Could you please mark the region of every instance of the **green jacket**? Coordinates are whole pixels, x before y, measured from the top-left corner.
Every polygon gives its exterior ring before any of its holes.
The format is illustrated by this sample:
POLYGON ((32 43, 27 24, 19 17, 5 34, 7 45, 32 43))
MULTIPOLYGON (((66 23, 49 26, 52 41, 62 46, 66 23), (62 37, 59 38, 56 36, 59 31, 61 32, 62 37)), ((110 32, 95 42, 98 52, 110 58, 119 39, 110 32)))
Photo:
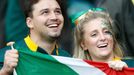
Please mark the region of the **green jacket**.
MULTIPOLYGON (((27 37, 26 38, 22 40, 17 42, 14 44, 14 48, 18 50, 21 49, 29 50, 33 52, 39 52, 44 54, 48 54, 46 51, 41 48, 37 46, 36 47, 36 48, 33 46, 35 45, 33 41, 27 37), (33 51, 32 49, 35 49, 37 49, 33 51), (33 48, 33 47, 34 47, 35 48, 33 48)), ((0 69, 3 65, 4 57, 5 52, 10 49, 12 48, 8 47, 10 46, 6 47, 0 50, 0 69)), ((58 56, 63 56, 70 57, 71 55, 69 53, 64 50, 60 48, 58 48, 58 52, 58 56)), ((57 50, 56 52, 57 49, 55 48, 52 53, 52 55, 57 55, 57 50)))

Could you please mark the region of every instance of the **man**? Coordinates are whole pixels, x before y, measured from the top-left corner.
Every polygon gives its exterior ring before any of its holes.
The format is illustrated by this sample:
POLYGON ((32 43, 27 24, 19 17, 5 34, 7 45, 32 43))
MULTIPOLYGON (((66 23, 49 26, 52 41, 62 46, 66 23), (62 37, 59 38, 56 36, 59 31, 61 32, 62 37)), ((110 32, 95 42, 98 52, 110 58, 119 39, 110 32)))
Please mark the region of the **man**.
MULTIPOLYGON (((7 48, 5 49, 8 51, 6 51, 4 59, 4 64, 0 72, 0 75, 8 75, 12 73, 14 68, 17 66, 18 58, 19 57, 18 54, 19 52, 16 50, 18 47, 23 48, 27 48, 32 51, 34 52, 38 52, 46 54, 58 55, 63 56, 70 56, 67 52, 63 50, 58 48, 56 42, 57 38, 60 36, 62 28, 63 28, 64 20, 64 18, 63 18, 60 6, 60 4, 59 0, 25 0, 25 8, 26 22, 29 29, 30 34, 25 38, 23 39, 25 40, 20 41, 15 44, 16 49, 11 50, 7 50, 7 48)), ((1 51, 3 51, 2 49, 1 51)))

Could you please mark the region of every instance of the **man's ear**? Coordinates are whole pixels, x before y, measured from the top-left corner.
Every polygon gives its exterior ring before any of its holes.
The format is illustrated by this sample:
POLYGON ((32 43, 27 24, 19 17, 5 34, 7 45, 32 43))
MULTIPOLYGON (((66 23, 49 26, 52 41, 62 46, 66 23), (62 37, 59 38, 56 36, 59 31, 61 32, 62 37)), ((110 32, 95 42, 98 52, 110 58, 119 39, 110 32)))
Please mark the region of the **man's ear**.
POLYGON ((83 50, 88 50, 88 48, 86 46, 84 41, 80 41, 82 42, 80 44, 83 50))
POLYGON ((33 27, 33 23, 31 18, 29 16, 28 18, 27 16, 26 21, 28 28, 32 29, 33 27))

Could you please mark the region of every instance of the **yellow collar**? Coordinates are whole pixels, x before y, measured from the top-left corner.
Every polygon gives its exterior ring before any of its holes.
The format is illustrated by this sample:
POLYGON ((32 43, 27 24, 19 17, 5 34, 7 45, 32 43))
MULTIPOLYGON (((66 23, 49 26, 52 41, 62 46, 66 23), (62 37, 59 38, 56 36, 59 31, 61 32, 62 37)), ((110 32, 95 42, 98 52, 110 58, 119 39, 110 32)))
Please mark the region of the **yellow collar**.
POLYGON ((38 45, 37 45, 33 42, 29 36, 28 35, 25 39, 24 38, 25 42, 29 49, 33 51, 34 52, 36 52, 38 47, 38 45))
MULTIPOLYGON (((28 37, 24 38, 26 44, 31 51, 36 52, 38 48, 38 45, 33 42, 30 37, 31 36, 26 36, 28 37)), ((56 45, 56 55, 59 55, 58 49, 58 45, 56 45)))

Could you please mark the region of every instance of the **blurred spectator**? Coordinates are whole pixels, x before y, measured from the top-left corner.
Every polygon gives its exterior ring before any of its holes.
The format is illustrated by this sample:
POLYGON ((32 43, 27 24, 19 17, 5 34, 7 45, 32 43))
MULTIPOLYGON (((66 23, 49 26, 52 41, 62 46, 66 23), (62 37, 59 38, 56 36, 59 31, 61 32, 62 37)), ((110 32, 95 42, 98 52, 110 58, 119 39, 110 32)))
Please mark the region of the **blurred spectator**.
POLYGON ((28 29, 25 22, 25 19, 23 11, 21 10, 20 3, 22 3, 18 1, 20 0, 7 0, 7 5, 8 3, 7 7, 5 21, 6 36, 6 42, 12 41, 16 41, 21 39, 25 37, 27 34, 28 33, 27 30, 28 29))
POLYGON ((6 10, 4 9, 6 9, 7 1, 5 0, 0 0, 0 48, 4 47, 5 43, 4 44, 5 38, 5 29, 4 24, 5 26, 4 18, 5 20, 5 14, 6 10))
POLYGON ((27 28, 25 24, 24 14, 23 13, 21 9, 19 4, 19 0, 0 0, 0 48, 3 48, 7 42, 12 41, 16 41, 23 38, 27 35, 27 31, 26 33, 27 28))
MULTIPOLYGON (((71 19, 75 19, 77 13, 83 11, 88 10, 88 9, 93 7, 94 6, 90 3, 89 2, 88 0, 68 0, 68 10, 67 8, 68 12, 67 10, 69 18, 71 19)), ((73 28, 75 25, 72 25, 73 28)))

